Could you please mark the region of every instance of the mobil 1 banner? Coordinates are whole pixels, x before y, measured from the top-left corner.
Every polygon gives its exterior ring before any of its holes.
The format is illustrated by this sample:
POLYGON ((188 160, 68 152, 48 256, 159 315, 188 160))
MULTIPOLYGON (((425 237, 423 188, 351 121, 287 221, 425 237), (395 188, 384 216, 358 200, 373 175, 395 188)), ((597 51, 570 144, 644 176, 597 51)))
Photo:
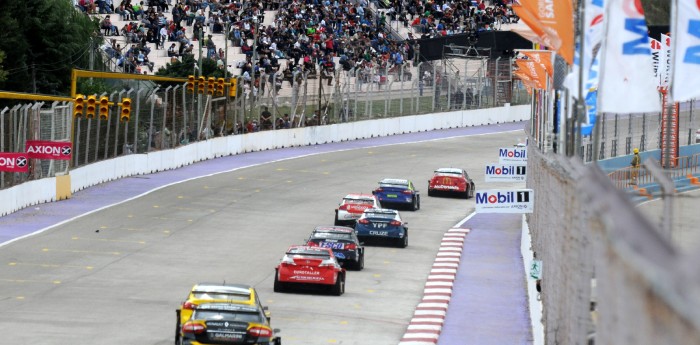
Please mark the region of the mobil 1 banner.
POLYGON ((526 164, 527 160, 527 148, 519 147, 513 147, 509 148, 499 148, 499 155, 498 153, 499 160, 499 164, 526 164))
POLYGON ((485 172, 485 182, 520 182, 525 181, 526 175, 526 165, 506 164, 490 164, 486 165, 485 172))
POLYGON ((512 190, 484 190, 476 191, 475 201, 476 205, 475 209, 477 213, 533 213, 534 191, 531 189, 514 189, 512 190))

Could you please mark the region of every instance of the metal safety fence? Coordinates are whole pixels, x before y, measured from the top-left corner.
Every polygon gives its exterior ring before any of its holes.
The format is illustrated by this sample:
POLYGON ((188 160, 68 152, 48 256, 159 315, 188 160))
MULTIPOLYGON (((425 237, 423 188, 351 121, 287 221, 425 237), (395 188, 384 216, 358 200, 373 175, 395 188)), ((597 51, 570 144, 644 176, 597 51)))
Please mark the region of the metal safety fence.
POLYGON ((537 191, 533 213, 527 217, 532 237, 532 246, 536 259, 543 261, 540 296, 544 306, 545 344, 700 344, 700 297, 696 293, 700 287, 700 276, 697 272, 697 255, 684 255, 676 248, 667 234, 663 234, 640 213, 621 191, 617 191, 608 177, 595 165, 585 165, 578 157, 568 158, 562 155, 555 155, 530 146, 528 153, 527 186, 537 191))
POLYGON ((129 83, 129 88, 96 95, 97 99, 105 95, 112 104, 107 119, 72 117, 72 103, 38 103, 19 105, 0 111, 0 144, 3 152, 23 152, 26 139, 42 139, 73 142, 72 161, 38 161, 30 174, 0 173, 0 188, 6 188, 31 179, 53 176, 71 167, 78 167, 122 155, 168 149, 217 136, 243 134, 256 131, 331 124, 372 119, 484 108, 528 102, 525 90, 521 83, 513 83, 507 67, 511 60, 479 60, 459 61, 460 66, 426 62, 415 65, 408 63, 391 67, 369 67, 340 69, 328 74, 314 69, 278 72, 273 74, 262 73, 256 83, 239 78, 237 96, 188 93, 185 85, 169 84, 158 85, 144 82, 129 83), (118 104, 125 97, 132 99, 130 121, 121 121, 118 104))

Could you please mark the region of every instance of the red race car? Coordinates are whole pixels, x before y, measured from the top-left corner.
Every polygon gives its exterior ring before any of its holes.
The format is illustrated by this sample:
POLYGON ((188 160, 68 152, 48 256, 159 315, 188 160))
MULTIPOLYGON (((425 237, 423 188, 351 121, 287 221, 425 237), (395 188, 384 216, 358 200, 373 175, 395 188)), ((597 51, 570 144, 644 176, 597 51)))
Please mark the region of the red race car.
POLYGON ((375 196, 371 194, 349 194, 344 197, 339 206, 335 211, 335 218, 334 225, 354 225, 357 219, 359 219, 365 209, 372 208, 379 208, 379 204, 375 196))
POLYGON ((438 193, 458 193, 466 198, 470 198, 474 196, 475 185, 472 179, 468 175, 464 169, 452 168, 441 168, 434 171, 433 177, 429 180, 428 191, 428 196, 434 196, 438 193))
POLYGON ((311 286, 325 286, 329 288, 331 293, 337 296, 343 295, 345 288, 345 269, 340 266, 331 248, 307 246, 291 246, 287 251, 285 255, 276 269, 274 284, 274 292, 282 292, 287 290, 294 285, 300 286, 304 285, 311 286))

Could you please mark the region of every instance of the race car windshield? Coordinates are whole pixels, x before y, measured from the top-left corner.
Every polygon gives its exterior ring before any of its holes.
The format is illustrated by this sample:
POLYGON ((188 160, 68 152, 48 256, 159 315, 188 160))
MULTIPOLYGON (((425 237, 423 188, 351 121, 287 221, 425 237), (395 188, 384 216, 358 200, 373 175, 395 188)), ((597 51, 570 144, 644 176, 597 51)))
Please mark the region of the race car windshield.
POLYGON ((380 187, 383 188, 394 188, 407 189, 409 185, 405 184, 389 183, 380 183, 380 187))
POLYGON ((395 214, 391 213, 372 213, 369 212, 365 213, 365 218, 387 219, 393 219, 395 218, 395 214))
POLYGON ((230 311, 208 310, 195 310, 195 311, 192 317, 193 320, 199 320, 216 321, 220 320, 245 322, 262 323, 264 322, 262 317, 260 313, 254 312, 236 312, 230 311))
POLYGON ((461 172, 436 172, 435 176, 462 176, 461 172))
POLYGON ((193 295, 194 299, 213 300, 231 300, 246 301, 250 299, 250 295, 234 294, 215 292, 211 292, 193 291, 192 295, 193 295))
POLYGON ((369 199, 359 199, 345 198, 344 201, 344 203, 349 204, 367 204, 371 205, 373 204, 373 200, 369 199))
POLYGON ((311 257, 324 259, 329 259, 330 257, 329 253, 325 251, 315 250, 302 250, 296 249, 287 253, 288 255, 292 255, 306 257, 311 257))
POLYGON ((343 240, 352 241, 353 239, 351 234, 349 233, 332 233, 322 232, 318 232, 313 235, 313 239, 326 240, 326 239, 343 240))

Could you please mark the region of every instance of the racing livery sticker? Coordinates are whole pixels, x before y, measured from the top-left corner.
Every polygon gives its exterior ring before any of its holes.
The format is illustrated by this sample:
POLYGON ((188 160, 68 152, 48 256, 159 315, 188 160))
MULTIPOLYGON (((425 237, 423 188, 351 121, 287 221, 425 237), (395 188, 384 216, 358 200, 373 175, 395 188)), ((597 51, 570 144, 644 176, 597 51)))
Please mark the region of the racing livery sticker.
POLYGON ((61 160, 70 160, 72 155, 72 143, 68 142, 45 141, 31 140, 26 140, 26 152, 29 158, 34 159, 61 160))
POLYGON ((14 153, 0 152, 0 171, 9 172, 17 172, 24 173, 28 172, 29 165, 28 162, 28 155, 25 153, 14 153))
POLYGON ((475 209, 477 213, 533 213, 534 191, 531 189, 515 189, 513 190, 488 190, 476 191, 475 203, 476 201, 475 209))

